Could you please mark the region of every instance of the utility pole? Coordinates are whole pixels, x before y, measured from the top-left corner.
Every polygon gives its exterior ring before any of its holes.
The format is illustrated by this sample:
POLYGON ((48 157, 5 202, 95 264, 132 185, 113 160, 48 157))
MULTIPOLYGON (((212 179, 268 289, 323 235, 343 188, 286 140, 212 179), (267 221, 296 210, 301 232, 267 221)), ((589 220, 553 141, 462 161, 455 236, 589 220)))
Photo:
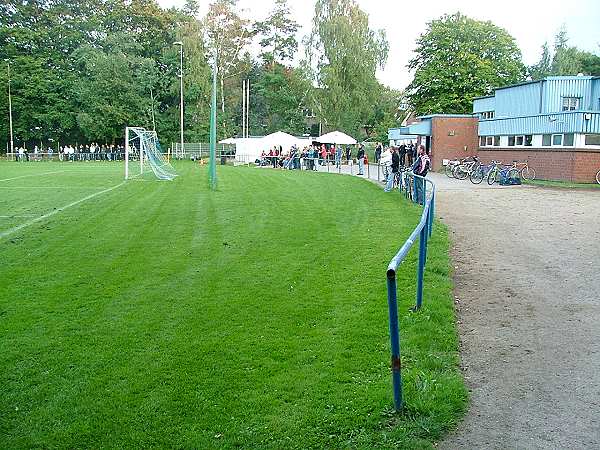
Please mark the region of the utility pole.
POLYGON ((180 46, 180 71, 179 75, 180 79, 180 133, 181 153, 183 156, 184 148, 184 109, 183 86, 183 41, 178 41, 173 44, 180 46))

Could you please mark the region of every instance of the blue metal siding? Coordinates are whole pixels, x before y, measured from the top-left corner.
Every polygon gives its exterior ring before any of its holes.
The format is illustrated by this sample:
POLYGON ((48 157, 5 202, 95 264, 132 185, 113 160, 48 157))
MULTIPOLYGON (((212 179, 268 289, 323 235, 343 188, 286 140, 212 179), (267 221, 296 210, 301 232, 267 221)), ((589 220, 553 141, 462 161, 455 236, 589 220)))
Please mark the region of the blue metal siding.
POLYGON ((488 111, 495 111, 495 97, 491 97, 479 98, 474 100, 473 105, 473 113, 478 113, 488 111))
POLYGON ((592 85, 592 98, 591 100, 592 104, 590 108, 589 109, 597 111, 600 111, 600 78, 596 78, 591 81, 592 85))
POLYGON ((540 112, 540 106, 541 82, 531 83, 496 90, 495 95, 496 102, 495 118, 506 117, 513 117, 537 114, 540 112))
POLYGON ((502 135, 538 134, 561 133, 600 133, 600 113, 596 112, 579 112, 569 112, 554 114, 546 114, 527 117, 523 117, 488 120, 479 122, 479 136, 502 135))
POLYGON ((408 134, 415 135, 427 136, 431 136, 431 120, 425 120, 420 122, 408 125, 408 134))
POLYGON ((598 109, 592 105, 593 101, 592 96, 592 81, 591 77, 560 77, 562 78, 549 77, 544 83, 544 89, 542 113, 553 113, 562 111, 562 107, 563 97, 577 97, 581 98, 579 110, 583 110, 598 109))

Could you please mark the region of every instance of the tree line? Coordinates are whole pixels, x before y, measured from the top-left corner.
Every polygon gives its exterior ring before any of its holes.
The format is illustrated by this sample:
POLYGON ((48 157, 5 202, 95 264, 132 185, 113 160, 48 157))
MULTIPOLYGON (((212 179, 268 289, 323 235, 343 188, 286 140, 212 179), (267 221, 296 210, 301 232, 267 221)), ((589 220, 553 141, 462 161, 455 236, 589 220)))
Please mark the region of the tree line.
MULTIPOLYGON (((251 21, 242 15, 235 0, 214 0, 204 18, 199 16, 197 0, 188 0, 182 8, 161 8, 155 0, 14 0, 0 4, 0 84, 7 93, 9 63, 10 69, 15 138, 19 143, 55 140, 66 142, 116 142, 122 140, 126 124, 156 129, 162 142, 178 141, 180 49, 176 42, 183 43, 184 59, 185 140, 191 143, 208 141, 212 60, 218 54, 218 138, 241 135, 243 80, 248 79, 251 87, 249 131, 252 136, 280 130, 296 134, 317 134, 320 129, 340 129, 359 138, 383 138, 396 119, 399 93, 381 85, 375 75, 376 68, 383 66, 387 57, 387 42, 384 32, 370 29, 367 16, 353 0, 318 0, 315 9, 314 25, 305 42, 306 54, 300 55, 296 36, 299 25, 293 18, 286 0, 275 0, 272 11, 263 21, 251 21), (258 55, 251 55, 252 45, 261 49, 258 55)), ((5 148, 8 137, 8 98, 1 95, 0 145, 5 148)))
POLYGON ((200 18, 198 1, 188 0, 182 8, 161 8, 155 0, 13 0, 0 3, 0 112, 0 150, 6 148, 8 137, 8 67, 10 71, 15 140, 18 144, 45 141, 115 143, 121 141, 126 124, 156 129, 163 143, 179 141, 179 103, 180 47, 174 43, 181 41, 184 53, 185 142, 204 142, 208 141, 212 60, 218 54, 218 138, 242 135, 242 80, 251 81, 249 134, 262 135, 279 130, 298 135, 338 129, 359 138, 385 142, 388 128, 398 126, 409 110, 418 115, 437 113, 471 113, 473 98, 491 93, 494 88, 551 75, 600 74, 600 57, 568 45, 567 31, 563 28, 557 33, 552 51, 545 43, 539 62, 527 68, 515 40, 507 31, 488 21, 478 21, 456 12, 431 21, 416 42, 415 55, 406 68, 413 72, 413 80, 403 93, 384 86, 376 79, 376 71, 385 66, 390 48, 384 31, 371 28, 367 15, 354 0, 316 0, 312 25, 301 46, 296 37, 300 25, 295 21, 286 0, 274 0, 272 11, 264 20, 250 21, 238 7, 237 0, 213 0, 206 15, 200 18))

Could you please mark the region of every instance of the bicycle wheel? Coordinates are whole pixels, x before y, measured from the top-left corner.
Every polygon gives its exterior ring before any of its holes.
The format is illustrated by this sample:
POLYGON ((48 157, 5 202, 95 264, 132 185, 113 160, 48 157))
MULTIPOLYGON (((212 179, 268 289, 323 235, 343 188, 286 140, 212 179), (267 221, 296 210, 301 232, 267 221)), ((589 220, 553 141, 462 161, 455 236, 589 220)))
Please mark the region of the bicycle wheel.
POLYGON ((450 164, 447 164, 445 167, 445 174, 450 178, 454 177, 453 176, 453 173, 454 165, 450 164))
POLYGON ((600 169, 596 174, 596 181, 599 185, 600 183, 600 169))
POLYGON ((535 169, 526 166, 521 169, 521 170, 520 174, 522 179, 525 180, 534 180, 535 178, 535 169))
POLYGON ((498 170, 497 168, 493 169, 488 173, 487 180, 488 185, 493 185, 496 181, 498 170))
POLYGON ((466 179, 469 175, 468 169, 465 167, 461 165, 459 165, 456 170, 454 174, 457 179, 462 180, 466 179))
POLYGON ((470 181, 474 184, 480 184, 483 180, 485 174, 483 170, 480 166, 479 168, 471 173, 469 177, 470 181))

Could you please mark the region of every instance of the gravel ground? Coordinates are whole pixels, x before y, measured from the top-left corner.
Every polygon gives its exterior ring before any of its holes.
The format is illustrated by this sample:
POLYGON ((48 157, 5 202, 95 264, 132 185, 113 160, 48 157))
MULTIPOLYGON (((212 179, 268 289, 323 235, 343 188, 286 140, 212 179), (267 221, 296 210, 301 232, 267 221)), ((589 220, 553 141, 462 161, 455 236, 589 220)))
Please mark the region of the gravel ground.
POLYGON ((461 359, 465 378, 471 394, 470 410, 458 430, 438 446, 447 449, 515 449, 600 448, 600 192, 532 187, 491 187, 447 179, 444 175, 430 174, 438 186, 437 214, 450 228, 452 234, 456 306, 461 340, 461 359))

